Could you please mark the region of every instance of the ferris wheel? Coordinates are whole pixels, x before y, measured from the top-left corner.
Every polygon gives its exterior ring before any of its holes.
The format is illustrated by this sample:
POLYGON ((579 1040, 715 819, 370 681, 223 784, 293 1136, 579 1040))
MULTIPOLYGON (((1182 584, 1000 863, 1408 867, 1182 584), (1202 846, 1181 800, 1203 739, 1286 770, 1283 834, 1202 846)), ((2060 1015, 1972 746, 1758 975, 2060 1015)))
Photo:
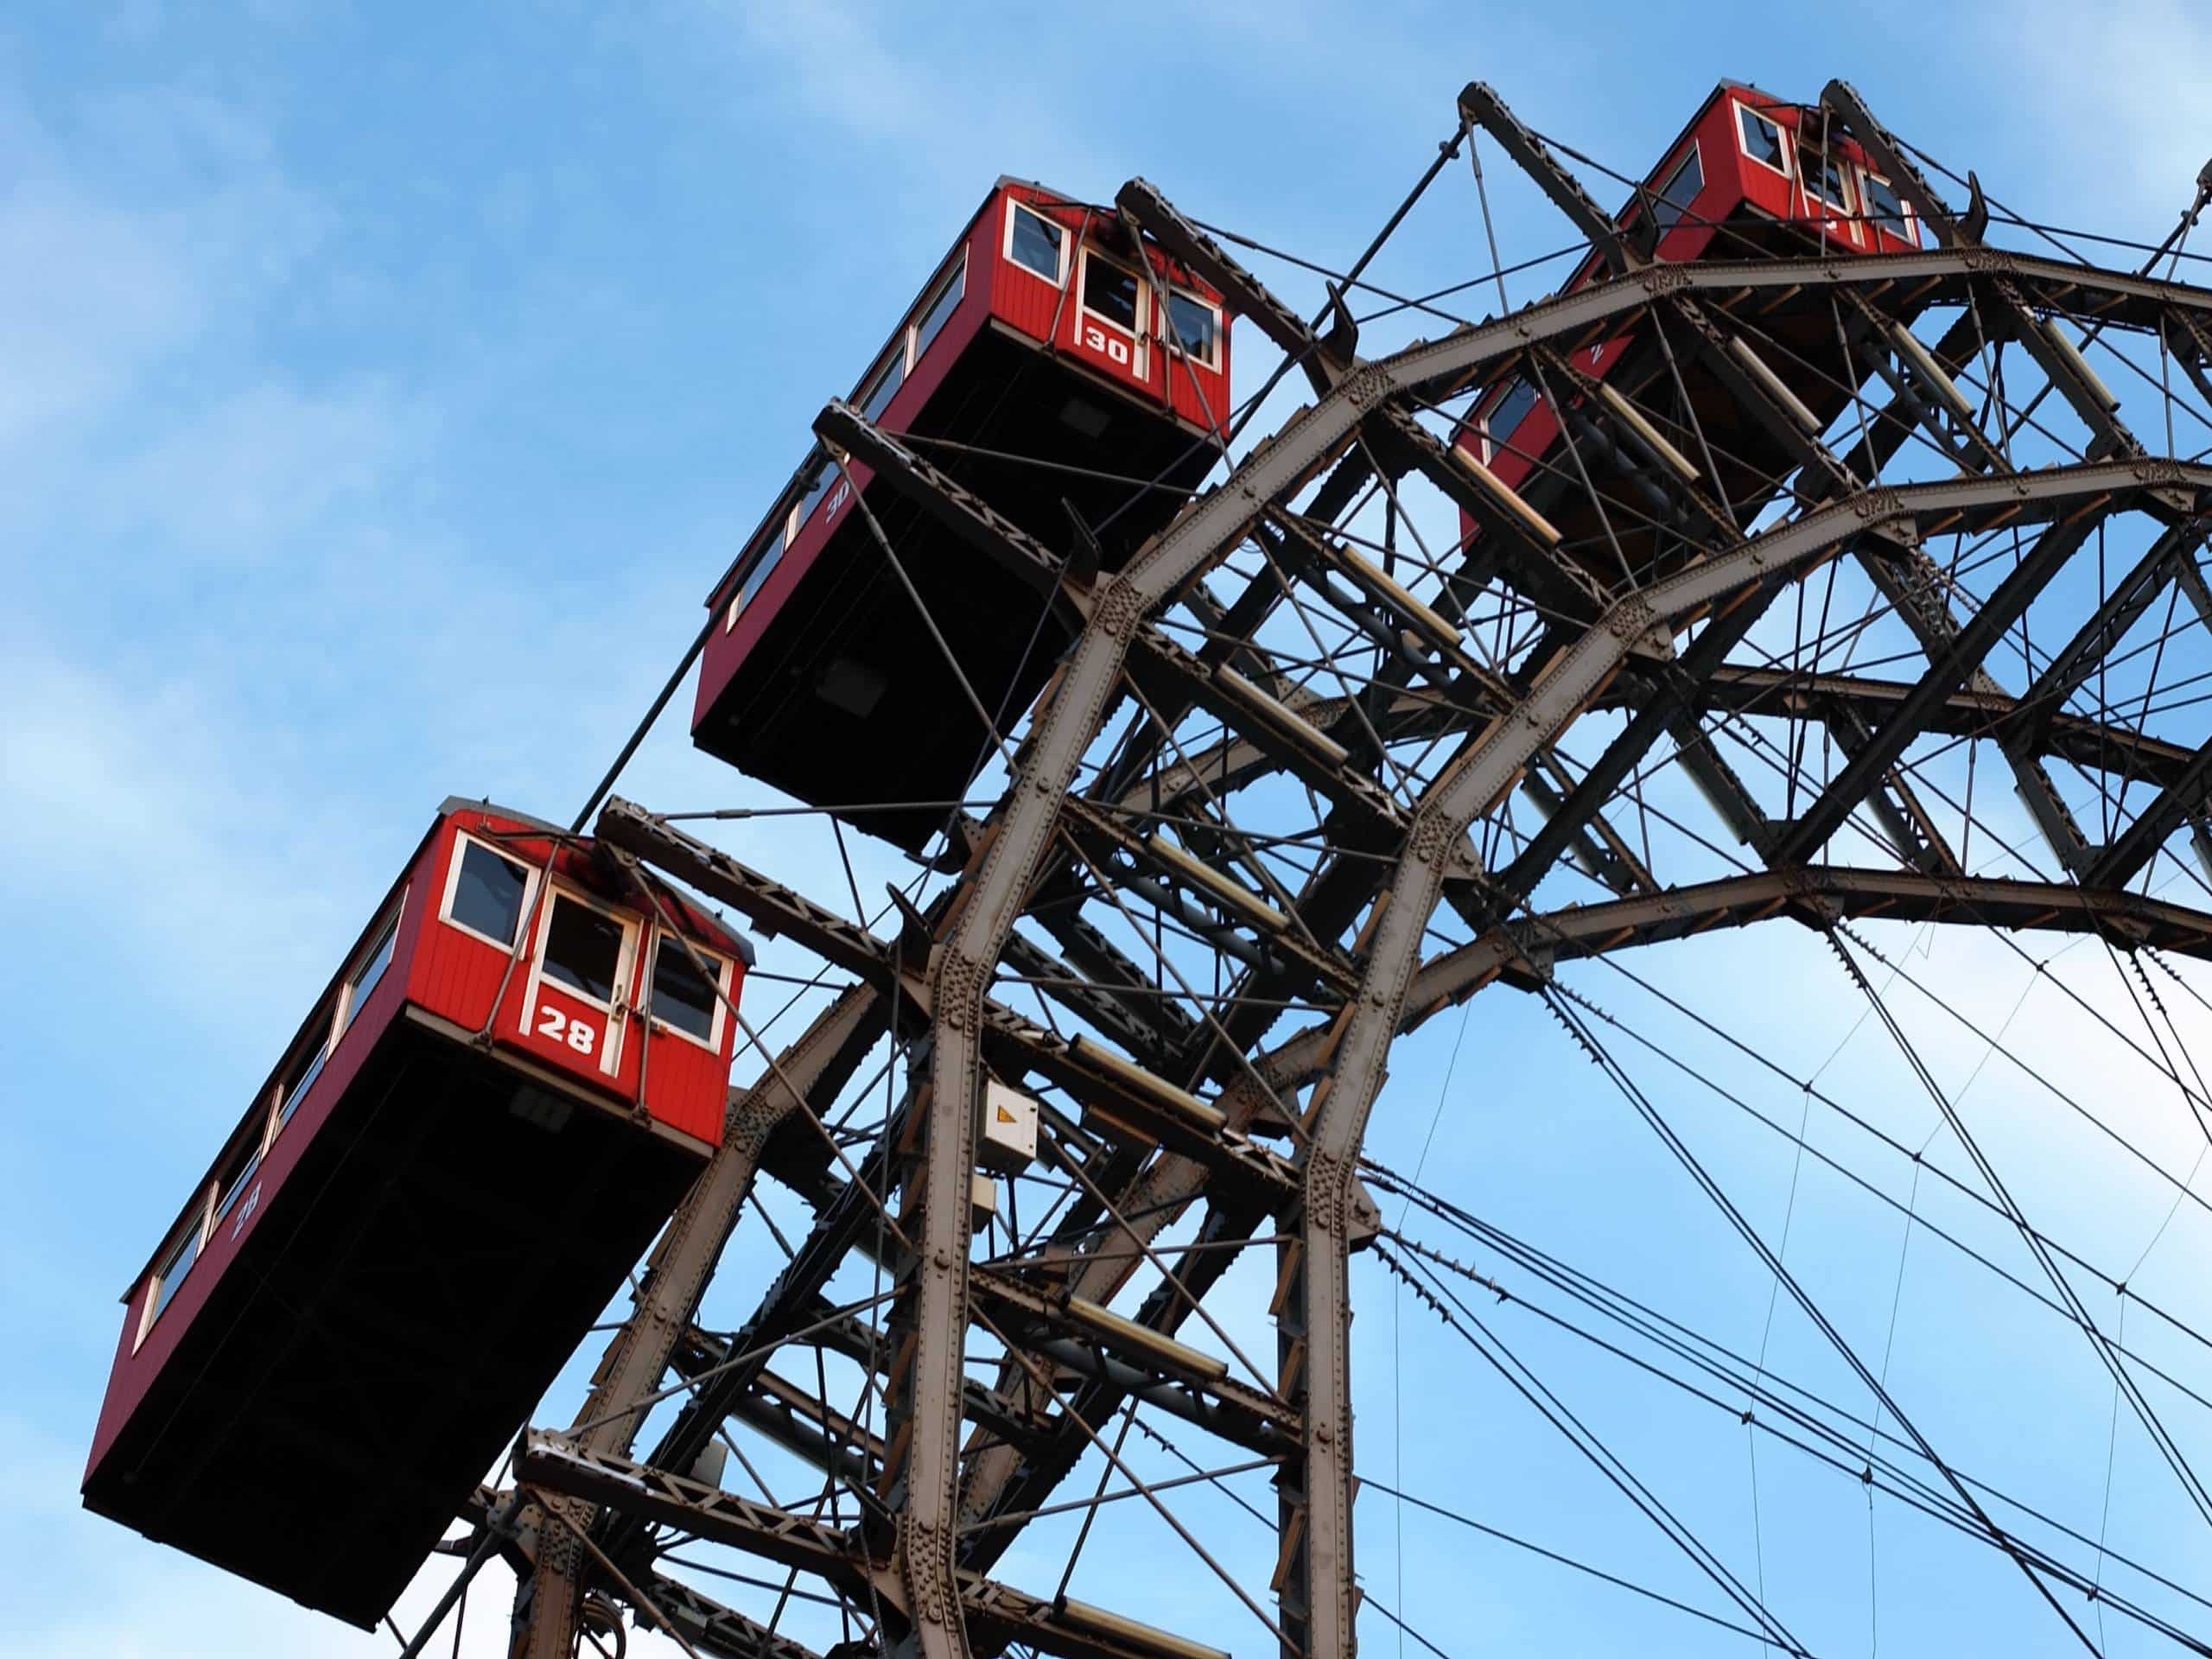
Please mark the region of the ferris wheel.
MULTIPOLYGON (((86 1489, 93 1508, 340 1618, 373 1627, 434 1549, 456 1557, 449 1588, 403 1649, 434 1652, 485 1562, 515 1569, 514 1654, 613 1652, 648 1630, 686 1654, 1321 1657, 1384 1641, 1458 1656, 1478 1643, 1424 1622, 1371 1570, 1383 1525, 1484 1526, 1372 1450, 1353 1308, 1379 1293, 1615 1493, 1699 1590, 1672 1611, 1793 1655, 1823 1650, 1803 1619, 1631 1468, 1510 1344, 1509 1304, 1605 1346, 1716 1416, 2001 1564, 2055 1645, 2103 1651, 2105 1620, 2205 1652, 2212 1602, 1964 1462, 1652 1088, 1639 1042, 1573 970, 1757 922, 1788 923, 1833 960, 1837 995, 1886 1037, 1950 1161, 1875 1133, 1845 1160, 1948 1185, 2019 1252, 2001 1274, 2112 1389, 2112 1410, 2193 1515, 2212 1517, 2190 1452, 2197 1382, 2129 1340, 2119 1307, 2187 1328, 2044 1223, 1898 1013, 1881 925, 1951 924, 2007 943, 2082 938, 2129 989, 2183 1120, 2212 1113, 2170 1004, 2203 1003, 2182 959, 2212 956, 2212 291, 2179 279, 2212 166, 2169 234, 2113 270, 2084 255, 2133 246, 2032 224, 1898 137, 1840 80, 1808 103, 1723 82, 1607 212, 1548 139, 1471 84, 1414 188, 1348 268, 1332 271, 1194 218, 1142 180, 1101 202, 1013 178, 995 182, 728 569, 714 579, 698 641, 579 818, 448 800, 134 1288, 86 1489), (1383 1158, 1370 1135, 1395 1046, 1452 1030, 1484 991, 1524 1000, 1565 1029, 1574 1089, 1604 1092, 1821 1350, 1819 1388, 1709 1340, 1474 1211, 1431 1168, 1383 1158), (613 792, 637 741, 687 688, 696 748, 789 798, 782 808, 656 810, 613 792), (1441 292, 1395 293, 1374 275, 1407 216, 1456 189, 1476 259, 1441 292), (1501 156, 1565 218, 1567 248, 1509 260, 1491 225, 1501 156), (746 863, 717 827, 782 813, 810 825, 830 884, 746 863), (514 1430, 575 1352, 599 1354, 575 1417, 514 1430), (868 846, 905 860, 879 897, 855 873, 868 846)), ((1762 1048, 1756 996, 1700 1038, 1762 1048)))

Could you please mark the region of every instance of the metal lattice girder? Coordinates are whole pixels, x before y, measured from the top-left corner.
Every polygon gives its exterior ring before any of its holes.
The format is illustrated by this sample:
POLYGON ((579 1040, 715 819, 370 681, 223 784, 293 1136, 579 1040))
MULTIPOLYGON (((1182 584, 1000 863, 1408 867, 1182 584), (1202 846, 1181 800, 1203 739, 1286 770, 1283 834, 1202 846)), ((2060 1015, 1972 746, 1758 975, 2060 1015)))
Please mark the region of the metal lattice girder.
MULTIPOLYGON (((1149 186, 1132 182, 1116 207, 1303 364, 1319 396, 1110 575, 1084 543, 1065 558, 842 403, 815 424, 833 453, 910 499, 964 550, 1053 601, 1072 642, 1024 728, 998 808, 953 833, 959 874, 891 943, 634 807, 611 802, 601 835, 859 979, 847 994, 914 1068, 872 1149, 791 1111, 755 1160, 817 1207, 796 1259, 735 1334, 658 1325, 683 1300, 656 1266, 594 1395, 618 1411, 656 1391, 671 1357, 690 1396, 646 1465, 569 1442, 524 1447, 524 1477, 564 1503, 608 1502, 614 1559, 657 1594, 645 1527, 677 1527, 815 1573, 924 1655, 1033 1645, 1051 1653, 1188 1654, 1180 1639, 981 1580, 1067 1477, 1124 1406, 1202 1426, 1277 1468, 1281 1645, 1306 1659, 1351 1652, 1360 1603, 1352 1569, 1347 1255, 1370 1224, 1357 1161, 1394 1038, 1492 982, 1541 986, 1558 962, 1778 915, 1820 927, 1857 915, 2061 928, 2212 956, 2205 918, 2115 889, 2199 811, 2212 753, 2064 710, 2172 574, 2187 586, 2212 473, 2145 460, 2010 473, 2011 429, 1969 409, 1955 379, 1975 353, 2018 337, 2070 399, 2090 389, 2042 313, 2182 343, 2212 337, 2212 298, 2199 290, 1985 248, 1955 220, 1935 252, 1649 266, 1503 105, 1477 96, 1462 118, 1516 130, 1625 274, 1366 362, 1345 327, 1322 339, 1149 186), (2157 794, 2073 886, 1964 878, 1904 755, 1921 732, 1999 742, 2026 791, 2046 755, 2157 794), (2005 586, 1963 626, 1923 540, 2043 522, 2037 575, 2063 565, 2079 527, 2139 508, 2172 528, 2019 698, 1982 671, 1990 646, 2034 592, 2005 586), (1732 659, 1773 596, 1839 553, 1856 556, 1933 666, 1914 684, 1732 659), (1840 828, 1866 799, 1908 869, 1806 868, 1806 826, 1771 826, 1721 755, 1720 728, 1764 715, 1819 723, 1845 751, 1853 797, 1815 803, 1840 828), (1065 1210, 998 1261, 977 1262, 969 1201, 986 1077, 1057 1090, 1044 1107, 1046 1169, 1071 1183, 1065 1210), (1605 819, 1607 804, 1663 742, 1773 869, 1672 890, 1605 819), (1572 453, 1517 494, 1471 470, 1439 405, 1517 372, 1561 406, 1572 453), (733 1423, 767 1437, 866 1497, 857 1533, 716 1494, 686 1478, 700 1446, 733 1423), (1276 1373, 1256 1388, 1179 1333, 1270 1216, 1280 1220, 1276 1373), (1489 545, 1453 569, 1422 548, 1420 598, 1361 551, 1363 503, 1410 526, 1396 486, 1416 473, 1473 513, 1489 545), (1773 389, 1833 319, 1845 397, 1886 385, 1888 399, 1834 452, 1773 389), (1573 546, 1542 533, 1554 499, 1642 513, 1653 556, 1616 584, 1584 518, 1573 546), (1509 545, 1514 614, 1532 593, 1554 613, 1487 667, 1459 639, 1509 545), (1618 897, 1541 914, 1516 911, 1568 850, 1612 882, 1618 897), (1675 372, 1679 359, 1756 438, 1756 462, 1714 456, 1675 372), (856 1255, 892 1269, 892 1313, 839 1314, 824 1298, 830 1277, 856 1255), (1549 819, 1497 875, 1472 851, 1471 828, 1513 845, 1503 804, 1524 782, 1549 819), (1591 770, 1554 746, 1592 708, 1624 712, 1626 728, 1591 770), (847 1359, 868 1379, 849 1412, 776 1357, 847 1359), (1922 437, 1966 475, 1897 489, 1872 481, 1922 437), (1421 960, 1437 904, 1452 905, 1475 937, 1421 960), (1067 1039, 1008 1006, 1021 993, 1068 1012, 1083 1032, 1067 1039), (1630 340, 1605 382, 1576 372, 1574 353, 1630 340), (1961 313, 1932 347, 1898 331, 1939 307, 1961 313), (970 1374, 977 1337, 999 1351, 1000 1387, 970 1374), (1109 1306, 1158 1272, 1133 1319, 1109 1306), (1256 810, 1289 815, 1289 836, 1261 834, 1256 810)), ((788 1051, 760 1086, 818 1096, 788 1051)), ((2102 453, 2129 453, 2126 430, 2088 413, 2102 453)))
MULTIPOLYGON (((2039 322, 2021 292, 2002 280, 1992 284, 2013 338, 2026 350, 2097 437, 2090 453, 2142 454, 2142 447, 2113 414, 2116 404, 2054 324, 2039 322)), ((1834 79, 1822 91, 1822 105, 1834 113, 1882 171, 1898 182, 1924 223, 1945 247, 1974 247, 1980 243, 1980 228, 1955 217, 1896 138, 1872 115, 1862 97, 1848 83, 1834 79)))
POLYGON ((2133 566, 2113 583, 2091 616, 2052 658, 2022 695, 2020 713, 2005 729, 2011 741, 2032 741, 2047 732, 2069 697, 2094 673, 2099 664, 2152 604, 2167 582, 2190 570, 2209 527, 2201 521, 2190 521, 2165 528, 2133 566))
POLYGON ((2118 495, 2084 499, 2073 496, 2043 498, 2065 514, 2035 512, 2036 497, 2025 482, 2015 482, 2021 510, 2012 522, 2046 522, 2046 527, 2018 565, 2010 572, 1932 664, 1886 724, 1875 732, 1782 837, 1776 852, 1781 862, 1804 862, 1825 845, 1867 793, 1921 733, 1923 715, 1961 685, 2118 503, 2118 495))
MULTIPOLYGON (((593 1449, 627 1452, 642 1424, 643 1413, 631 1408, 657 1389, 741 1211, 770 1135, 790 1112, 802 1105, 791 1089, 834 1096, 880 1034, 884 1019, 884 1000, 871 988, 856 985, 826 1007, 775 1068, 749 1091, 733 1096, 721 1143, 664 1230, 638 1284, 632 1312, 607 1346, 575 1421, 579 1442, 593 1449)), ((535 1607, 524 1650, 532 1659, 566 1659, 573 1645, 582 1562, 563 1528, 550 1529, 563 1547, 538 1551, 529 1591, 535 1607)), ((588 1527, 592 1516, 573 1517, 588 1527)))
POLYGON ((1116 196, 1117 207, 1193 274, 1222 294, 1233 314, 1255 326, 1288 356, 1301 362, 1317 391, 1325 391, 1337 375, 1350 365, 1349 340, 1320 338, 1263 283, 1184 216, 1152 185, 1139 178, 1125 184, 1116 196))
POLYGON ((1538 137, 1523 124, 1491 87, 1481 82, 1469 82, 1459 97, 1462 121, 1479 125, 1497 141, 1513 161, 1534 179, 1584 238, 1600 253, 1611 272, 1620 273, 1643 264, 1649 251, 1633 250, 1622 238, 1611 216, 1594 201, 1538 137))
POLYGON ((2098 887, 2123 887, 2147 865, 2166 837, 2203 806, 2212 776, 2212 741, 2206 742, 2139 814, 2117 840, 2094 857, 2084 874, 2085 882, 2098 887))
POLYGON ((1034 1596, 964 1572, 948 1580, 949 1602, 916 1605, 903 1599, 901 1580, 855 1532, 747 1500, 615 1454, 592 1452, 554 1435, 527 1431, 515 1454, 515 1469, 520 1479, 733 1547, 839 1586, 857 1597, 871 1597, 902 1624, 958 1628, 965 1624, 999 1643, 1017 1642, 1062 1659, 1188 1659, 1190 1644, 1088 1605, 1034 1596))
POLYGON ((647 1574, 639 1584, 661 1619, 701 1654, 715 1656, 715 1659, 817 1659, 810 1649, 709 1598, 692 1586, 658 1573, 647 1574))

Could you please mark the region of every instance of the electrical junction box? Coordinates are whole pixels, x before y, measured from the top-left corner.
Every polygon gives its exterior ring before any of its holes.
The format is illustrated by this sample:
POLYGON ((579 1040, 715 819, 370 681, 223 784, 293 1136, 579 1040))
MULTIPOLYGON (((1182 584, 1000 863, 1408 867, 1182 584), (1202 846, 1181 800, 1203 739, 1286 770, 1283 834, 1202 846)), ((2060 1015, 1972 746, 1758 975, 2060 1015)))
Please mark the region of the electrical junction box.
POLYGON ((978 1143, 977 1160, 984 1168, 1007 1174, 1016 1173, 1035 1161, 1038 1146, 1039 1102, 1026 1094, 994 1079, 987 1081, 983 1103, 983 1121, 978 1143))

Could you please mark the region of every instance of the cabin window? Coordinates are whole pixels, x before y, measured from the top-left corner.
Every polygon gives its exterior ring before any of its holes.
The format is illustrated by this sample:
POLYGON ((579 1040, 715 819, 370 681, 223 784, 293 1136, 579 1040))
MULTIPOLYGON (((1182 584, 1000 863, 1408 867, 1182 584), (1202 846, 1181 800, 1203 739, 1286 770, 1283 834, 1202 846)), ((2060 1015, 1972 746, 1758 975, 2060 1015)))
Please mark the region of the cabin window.
POLYGON ((1738 105, 1739 139, 1745 154, 1750 158, 1787 176, 1789 170, 1787 146, 1780 124, 1749 106, 1738 105))
POLYGON ((1009 209, 1005 254, 1008 259, 1057 286, 1063 282, 1066 239, 1066 228, 1020 203, 1011 203, 1009 209))
POLYGON ((711 1047, 719 1045, 720 993, 725 976, 718 958, 702 950, 698 955, 713 976, 703 976, 680 939, 664 935, 656 952, 651 1007, 652 1016, 663 1024, 711 1047))
POLYGON ((733 629, 741 613, 779 562, 784 543, 781 531, 778 530, 763 536, 756 544, 744 566, 745 573, 741 585, 732 601, 725 621, 725 630, 733 629))
POLYGON ((1841 162, 1833 153, 1824 156, 1810 146, 1799 147, 1799 175, 1808 197, 1848 213, 1851 210, 1850 196, 1841 162))
POLYGON ((524 866, 467 836, 462 836, 444 918, 456 925, 503 948, 512 948, 528 893, 531 874, 524 866))
POLYGON ((1916 241, 1916 233, 1909 224, 1905 210, 1898 194, 1890 181, 1871 172, 1862 174, 1867 215, 1875 227, 1903 240, 1916 241))
POLYGON ((165 1310, 185 1279, 200 1249, 203 1215, 195 1210, 167 1250, 155 1273, 146 1319, 148 1326, 165 1310))
POLYGON ((902 330, 902 337, 885 360, 864 384, 855 400, 863 416, 873 423, 878 419, 903 384, 906 369, 906 344, 902 330))
POLYGON ((806 478, 802 495, 792 511, 786 525, 785 544, 797 538, 816 506, 830 489, 834 470, 826 461, 818 461, 806 478))
POLYGON ((1171 344, 1188 353, 1193 360, 1206 367, 1218 367, 1219 311, 1210 303, 1179 289, 1168 289, 1167 309, 1172 328, 1171 344))
POLYGON ((396 907, 386 918, 366 955, 349 979, 344 1019, 349 1026, 388 968, 395 949, 399 912, 396 907))
POLYGON ((730 620, 732 625, 779 563, 783 545, 780 538, 771 541, 754 560, 733 606, 730 620))
POLYGON ((257 1170, 263 1147, 257 1125, 257 1133, 234 1149, 219 1175, 216 1187, 217 1199, 213 1213, 213 1224, 219 1225, 229 1216, 257 1170))
POLYGON ((956 310, 964 295, 966 257, 964 251, 957 263, 941 278, 938 286, 924 301, 914 332, 912 361, 917 364, 956 310))
POLYGON ((1536 391, 1528 380, 1516 378, 1489 411, 1484 421, 1484 432, 1489 444, 1495 448, 1503 448, 1535 405, 1536 399, 1536 391))
POLYGON ((1080 300, 1084 310, 1133 334, 1136 331, 1140 288, 1136 275, 1087 250, 1084 257, 1080 300))
POLYGON ((292 1061, 281 1087, 277 1121, 278 1128, 285 1125, 319 1077, 331 1050, 331 1013, 327 1008, 320 1011, 309 1028, 315 1033, 313 1048, 302 1048, 292 1061))
POLYGON ((543 976, 602 1005, 612 1005, 620 973, 625 929, 618 919, 566 894, 555 894, 548 920, 542 962, 543 976))
POLYGON ((1653 207, 1653 222, 1662 235, 1682 219, 1691 202, 1702 189, 1704 182, 1699 149, 1694 142, 1688 152, 1658 192, 1653 207))

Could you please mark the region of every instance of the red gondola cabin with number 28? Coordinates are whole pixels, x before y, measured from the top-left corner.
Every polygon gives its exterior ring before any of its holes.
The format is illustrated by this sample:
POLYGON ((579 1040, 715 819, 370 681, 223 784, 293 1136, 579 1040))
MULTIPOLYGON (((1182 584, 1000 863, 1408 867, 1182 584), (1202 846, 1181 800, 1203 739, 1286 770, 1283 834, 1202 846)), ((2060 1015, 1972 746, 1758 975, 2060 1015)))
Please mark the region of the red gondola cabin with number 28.
POLYGON ((750 944, 661 882, 620 868, 590 842, 502 807, 448 800, 147 1267, 134 1281, 83 1486, 89 1509, 365 1628, 384 1614, 609 1300, 721 1137, 739 992, 750 944))

